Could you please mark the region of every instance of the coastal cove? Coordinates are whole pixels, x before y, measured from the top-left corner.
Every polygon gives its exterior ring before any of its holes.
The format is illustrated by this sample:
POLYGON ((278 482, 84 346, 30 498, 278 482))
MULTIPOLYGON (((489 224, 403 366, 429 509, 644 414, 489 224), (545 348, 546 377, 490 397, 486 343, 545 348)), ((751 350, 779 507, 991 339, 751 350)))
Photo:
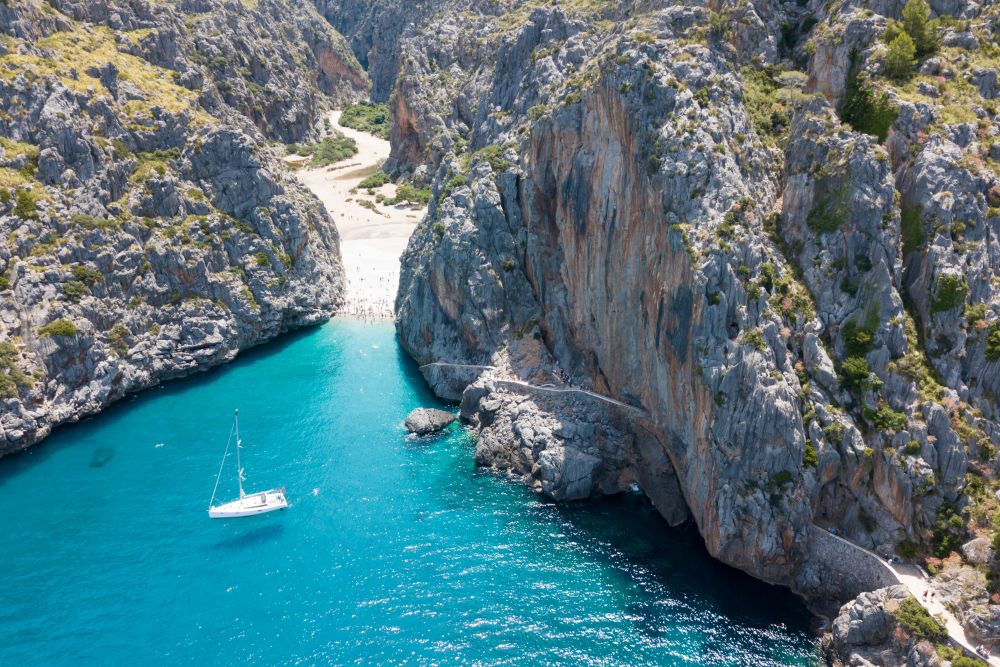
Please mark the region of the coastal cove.
MULTIPOLYGON (((456 425, 440 438, 408 439, 401 422, 417 406, 448 408, 428 392, 416 366, 398 347, 392 325, 339 318, 246 353, 227 366, 145 392, 77 425, 59 428, 44 444, 0 461, 0 490, 5 510, 0 540, 5 562, 0 610, 1 664, 317 664, 606 664, 807 665, 817 661, 806 608, 787 590, 767 586, 710 558, 694 528, 670 529, 639 494, 558 505, 474 467, 470 437, 456 425), (232 416, 239 407, 249 489, 287 485, 290 509, 268 517, 232 523, 210 521, 204 513, 232 416)), ((223 496, 232 493, 236 481, 223 476, 223 496)))

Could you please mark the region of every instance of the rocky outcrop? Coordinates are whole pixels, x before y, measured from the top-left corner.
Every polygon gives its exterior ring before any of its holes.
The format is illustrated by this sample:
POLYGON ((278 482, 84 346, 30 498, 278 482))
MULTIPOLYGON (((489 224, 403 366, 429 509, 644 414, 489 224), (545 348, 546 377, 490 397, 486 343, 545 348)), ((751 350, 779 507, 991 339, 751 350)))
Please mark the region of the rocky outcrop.
POLYGON ((1000 642, 1000 606, 991 603, 986 576, 981 569, 964 564, 958 558, 954 557, 945 562, 944 566, 934 580, 933 591, 946 607, 952 610, 973 643, 996 647, 1000 642))
POLYGON ((91 414, 131 392, 228 361, 241 351, 290 329, 324 321, 342 301, 343 281, 337 232, 322 205, 289 176, 261 130, 281 139, 309 135, 315 111, 327 98, 364 88, 364 74, 342 72, 321 54, 339 39, 319 17, 281 3, 260 2, 236 11, 224 3, 204 2, 177 7, 155 3, 52 2, 42 11, 30 0, 4 10, 4 47, 0 57, 0 230, 5 240, 0 255, 0 456, 28 446, 46 436, 55 425, 91 414), (247 108, 251 98, 222 90, 227 80, 232 90, 245 84, 279 105, 284 94, 298 98, 282 115, 266 104, 258 114, 247 108), (204 61, 216 51, 245 60, 239 77, 227 79, 223 65, 204 61), (254 49, 239 49, 237 43, 250 33, 261 36, 254 49), (267 11, 288 20, 282 28, 265 17, 267 11))
POLYGON ((904 586, 897 585, 862 594, 853 601, 844 605, 832 624, 831 631, 823 637, 823 649, 829 665, 836 667, 851 665, 878 665, 884 667, 935 667, 940 664, 933 643, 925 639, 918 639, 905 627, 900 624, 895 615, 910 595, 904 586))
POLYGON ((405 428, 411 433, 421 436, 439 432, 457 419, 456 415, 442 410, 423 408, 417 408, 409 413, 404 422, 405 428))
POLYGON ((557 500, 581 499, 594 495, 620 493, 638 483, 669 524, 677 526, 689 517, 674 468, 648 427, 643 425, 646 416, 640 411, 589 392, 562 386, 540 386, 488 376, 480 378, 465 391, 461 412, 480 430, 475 453, 477 463, 497 471, 520 476, 537 490, 557 500))

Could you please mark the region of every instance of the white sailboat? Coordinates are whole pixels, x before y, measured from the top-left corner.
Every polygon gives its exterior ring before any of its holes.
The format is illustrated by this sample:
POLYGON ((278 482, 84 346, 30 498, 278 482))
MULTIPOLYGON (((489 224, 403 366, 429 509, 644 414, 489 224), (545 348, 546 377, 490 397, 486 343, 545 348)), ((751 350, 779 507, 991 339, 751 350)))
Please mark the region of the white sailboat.
POLYGON ((234 419, 234 425, 222 461, 208 509, 209 517, 215 519, 235 518, 253 516, 287 508, 287 502, 283 489, 275 489, 247 494, 244 490, 243 485, 244 477, 240 459, 241 440, 239 436, 238 415, 237 409, 234 419), (234 432, 236 441, 237 475, 240 494, 239 498, 219 505, 213 505, 223 471, 228 450, 233 438, 234 432))

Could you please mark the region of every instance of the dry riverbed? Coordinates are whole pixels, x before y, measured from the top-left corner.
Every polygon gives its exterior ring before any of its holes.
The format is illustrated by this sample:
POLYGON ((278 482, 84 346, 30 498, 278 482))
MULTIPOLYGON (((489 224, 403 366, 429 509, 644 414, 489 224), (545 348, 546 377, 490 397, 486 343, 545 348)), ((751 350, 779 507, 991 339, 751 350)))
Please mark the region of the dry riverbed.
MULTIPOLYGON (((394 301, 399 279, 399 260, 416 225, 425 213, 425 209, 402 205, 389 206, 378 202, 378 194, 389 200, 395 195, 396 186, 390 183, 371 190, 359 190, 357 185, 377 170, 389 155, 390 143, 375 136, 339 125, 340 111, 330 113, 331 126, 357 142, 358 154, 327 167, 302 167, 296 171, 297 176, 323 203, 335 221, 341 240, 341 248, 347 283, 347 300, 341 312, 363 317, 392 318, 394 301)), ((307 162, 308 158, 289 156, 285 160, 293 165, 307 162)))

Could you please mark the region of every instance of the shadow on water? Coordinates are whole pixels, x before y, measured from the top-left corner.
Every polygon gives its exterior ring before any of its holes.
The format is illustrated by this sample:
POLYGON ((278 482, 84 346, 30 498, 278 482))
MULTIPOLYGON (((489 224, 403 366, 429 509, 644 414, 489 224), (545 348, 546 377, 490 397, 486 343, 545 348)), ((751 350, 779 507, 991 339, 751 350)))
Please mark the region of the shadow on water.
POLYGON ((111 461, 115 454, 115 449, 111 447, 103 446, 97 448, 94 452, 92 457, 88 465, 91 468, 101 468, 111 461))
POLYGON ((420 370, 420 364, 406 352, 398 338, 398 334, 394 337, 396 344, 397 364, 406 380, 408 385, 416 391, 419 402, 422 407, 430 407, 449 410, 457 407, 458 402, 447 401, 436 396, 430 389, 420 370))
MULTIPOLYGON (((100 418, 100 427, 104 428, 125 417, 133 410, 150 401, 181 393, 201 383, 212 382, 253 363, 282 353, 289 347, 311 336, 318 335, 321 325, 315 325, 294 330, 240 353, 233 361, 194 372, 186 376, 165 381, 161 384, 127 395, 95 414, 84 417, 77 422, 66 423, 56 426, 45 440, 22 451, 13 453, 0 459, 0 488, 6 479, 17 474, 27 466, 39 465, 60 449, 74 444, 77 436, 86 435, 90 429, 98 427, 96 420, 100 418)), ((110 461, 114 453, 98 456, 98 452, 106 448, 99 448, 89 466, 93 468, 100 468, 110 461)))
MULTIPOLYGON (((225 537, 210 547, 211 549, 234 550, 240 550, 245 548, 262 544, 275 540, 281 537, 285 530, 284 523, 276 522, 272 519, 269 523, 250 528, 239 529, 240 532, 225 537)), ((250 519, 252 521, 258 521, 262 518, 250 519)))
POLYGON ((693 522, 674 529, 665 522, 646 497, 640 494, 623 493, 616 496, 569 503, 544 502, 535 514, 538 520, 556 521, 595 556, 651 593, 649 600, 630 605, 630 610, 641 620, 636 624, 652 637, 660 633, 658 618, 669 611, 660 603, 666 598, 682 601, 685 606, 706 609, 750 628, 765 628, 779 622, 792 630, 810 634, 810 615, 802 601, 787 589, 767 584, 711 557, 693 522))

